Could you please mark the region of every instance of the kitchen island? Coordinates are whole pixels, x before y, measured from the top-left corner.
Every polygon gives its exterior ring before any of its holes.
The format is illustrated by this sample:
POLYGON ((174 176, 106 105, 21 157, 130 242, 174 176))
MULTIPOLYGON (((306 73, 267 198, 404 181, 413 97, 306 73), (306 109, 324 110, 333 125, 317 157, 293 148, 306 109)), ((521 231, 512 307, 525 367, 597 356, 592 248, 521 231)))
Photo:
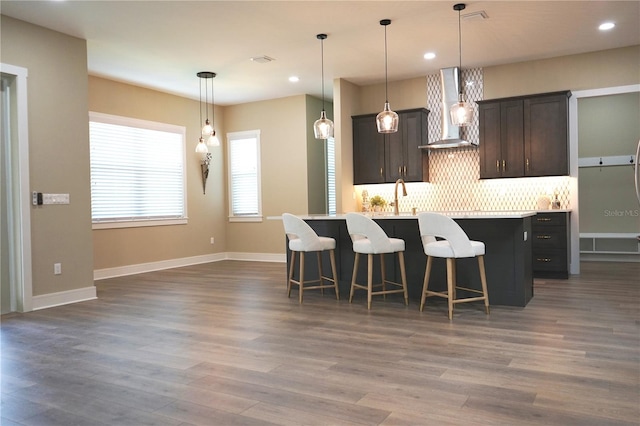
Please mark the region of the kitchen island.
MULTIPOLYGON (((439 212, 454 219, 468 235, 470 239, 485 242, 485 264, 490 304, 525 307, 533 295, 531 225, 535 211, 474 211, 470 212, 439 212)), ((419 233, 417 216, 406 214, 396 216, 387 214, 373 214, 372 218, 382 227, 389 236, 405 240, 405 258, 408 293, 411 301, 419 305, 426 263, 426 258, 419 233)), ((320 235, 336 238, 336 258, 341 298, 348 298, 354 258, 351 240, 346 228, 346 215, 314 215, 301 217, 320 235)), ((477 259, 457 259, 457 282, 461 287, 480 288, 477 259)), ((446 290, 446 269, 444 259, 434 259, 429 289, 446 290)), ((396 256, 385 256, 385 265, 389 276, 399 282, 399 269, 396 256)), ((304 269, 309 273, 306 279, 311 279, 318 272, 314 256, 307 256, 309 263, 304 269)), ((361 262, 358 273, 358 281, 366 281, 366 262, 361 262)), ((374 282, 379 281, 379 264, 374 265, 374 282)), ((291 260, 287 244, 287 266, 291 260)), ((322 265, 328 269, 328 261, 322 265)))

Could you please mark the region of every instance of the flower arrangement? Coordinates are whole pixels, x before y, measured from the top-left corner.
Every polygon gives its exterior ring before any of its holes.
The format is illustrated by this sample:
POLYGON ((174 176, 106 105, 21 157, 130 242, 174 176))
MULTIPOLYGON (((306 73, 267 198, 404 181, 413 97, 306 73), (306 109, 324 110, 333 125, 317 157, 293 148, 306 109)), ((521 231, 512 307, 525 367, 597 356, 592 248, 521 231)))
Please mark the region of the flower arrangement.
POLYGON ((375 195, 370 198, 369 203, 371 206, 375 207, 384 208, 387 204, 386 200, 380 196, 379 195, 375 195))

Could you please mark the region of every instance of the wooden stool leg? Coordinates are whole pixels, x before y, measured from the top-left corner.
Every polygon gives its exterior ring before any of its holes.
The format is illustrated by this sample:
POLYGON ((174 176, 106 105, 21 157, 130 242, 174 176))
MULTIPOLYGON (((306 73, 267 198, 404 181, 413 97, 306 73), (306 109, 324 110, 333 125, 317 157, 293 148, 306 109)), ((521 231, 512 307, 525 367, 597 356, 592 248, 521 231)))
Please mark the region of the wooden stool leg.
POLYGON ((478 256, 478 262, 483 293, 484 298, 485 308, 486 314, 489 314, 489 303, 487 286, 484 261, 484 256, 478 256))
POLYGON ((324 288, 321 286, 324 286, 324 281, 322 271, 322 259, 321 252, 319 251, 315 253, 317 253, 317 261, 319 277, 319 284, 321 287, 321 293, 323 296, 324 292, 324 288))
POLYGON ((407 307, 408 303, 408 294, 406 282, 406 274, 404 256, 404 254, 401 250, 398 254, 400 266, 401 274, 402 285, 404 294, 405 304, 407 307))
POLYGON ((336 296, 336 299, 339 300, 339 290, 338 285, 339 279, 338 279, 336 266, 335 259, 335 252, 334 250, 330 250, 329 252, 333 279, 334 280, 334 284, 336 296))
POLYGON ((423 311, 423 308, 425 304, 429 281, 432 264, 432 257, 428 255, 423 285, 422 295, 421 298, 420 311, 423 311))
MULTIPOLYGON (((386 269, 385 265, 384 254, 380 254, 380 264, 381 276, 382 292, 386 291, 386 285, 385 281, 386 277, 386 269)), ((386 300, 386 295, 387 294, 383 293, 383 300, 387 301, 386 300)))
POLYGON ((452 320, 453 306, 453 298, 454 280, 453 282, 454 276, 454 272, 455 264, 453 258, 446 258, 447 272, 448 297, 448 314, 449 320, 452 320))
POLYGON ((367 299, 368 309, 371 310, 372 298, 373 275, 373 254, 368 254, 367 267, 368 272, 367 283, 368 289, 367 294, 368 292, 367 299))
POLYGON ((352 276, 349 301, 351 304, 354 293, 355 288, 354 285, 356 281, 357 273, 358 269, 359 257, 360 254, 356 252, 355 254, 353 271, 352 276))
POLYGON ((451 258, 452 264, 452 268, 451 273, 453 285, 452 288, 453 291, 452 296, 453 300, 457 300, 457 273, 456 275, 457 270, 457 266, 455 258, 451 258))
POLYGON ((293 277, 295 262, 296 254, 295 256, 296 251, 291 251, 290 268, 288 276, 287 287, 288 297, 290 297, 291 291, 291 286, 293 277))
POLYGON ((300 252, 300 267, 299 288, 299 303, 301 304, 303 300, 303 296, 304 276, 305 252, 300 252))

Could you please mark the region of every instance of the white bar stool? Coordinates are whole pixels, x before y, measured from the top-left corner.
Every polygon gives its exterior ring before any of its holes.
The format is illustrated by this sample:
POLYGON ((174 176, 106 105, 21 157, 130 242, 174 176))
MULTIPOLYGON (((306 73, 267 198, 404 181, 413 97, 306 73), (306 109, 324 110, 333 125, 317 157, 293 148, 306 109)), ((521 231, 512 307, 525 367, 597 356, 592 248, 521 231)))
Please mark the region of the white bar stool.
POLYGON ((452 219, 441 214, 424 212, 418 215, 419 228, 425 254, 427 255, 427 261, 420 307, 422 312, 427 297, 436 296, 448 299, 448 318, 452 320, 453 304, 477 301, 484 301, 486 313, 489 314, 489 304, 485 271, 484 262, 485 246, 484 242, 471 241, 459 225, 452 219), (455 259, 477 257, 482 287, 482 291, 458 286, 456 282, 456 270, 455 259), (433 257, 446 258, 447 272, 447 291, 440 292, 428 290, 428 286, 433 257), (478 297, 456 298, 456 289, 483 295, 478 297), (437 236, 442 240, 436 240, 437 236))
POLYGON ((405 243, 403 239, 389 238, 382 228, 375 222, 367 216, 356 213, 347 213, 346 218, 347 227, 353 243, 353 250, 355 254, 354 265, 351 284, 349 302, 351 302, 356 288, 367 290, 368 309, 371 309, 372 295, 383 295, 395 293, 403 293, 406 306, 408 302, 404 257, 405 243), (387 280, 383 255, 387 253, 398 253, 402 284, 387 280), (367 254, 368 263, 367 285, 357 284, 356 279, 360 254, 367 254), (380 255, 381 275, 381 283, 373 285, 373 257, 376 253, 380 255), (401 288, 387 290, 386 283, 401 288), (374 291, 376 287, 382 287, 382 290, 374 291))
POLYGON ((335 255, 336 242, 334 238, 318 236, 312 228, 303 220, 289 213, 284 213, 282 216, 285 232, 289 239, 289 248, 291 251, 291 257, 287 285, 288 297, 290 297, 292 284, 299 285, 299 303, 303 302, 303 293, 304 289, 316 289, 335 288, 336 297, 339 301, 338 279, 336 270, 335 255), (319 278, 316 280, 304 280, 305 266, 305 252, 316 252, 318 265, 318 274, 319 278), (332 277, 323 276, 322 271, 322 257, 321 252, 329 251, 332 273, 332 277), (293 280, 296 252, 300 252, 299 265, 299 280, 293 280), (313 284, 318 283, 318 285, 305 287, 305 284, 313 284), (330 282, 333 284, 325 284, 325 280, 330 282))

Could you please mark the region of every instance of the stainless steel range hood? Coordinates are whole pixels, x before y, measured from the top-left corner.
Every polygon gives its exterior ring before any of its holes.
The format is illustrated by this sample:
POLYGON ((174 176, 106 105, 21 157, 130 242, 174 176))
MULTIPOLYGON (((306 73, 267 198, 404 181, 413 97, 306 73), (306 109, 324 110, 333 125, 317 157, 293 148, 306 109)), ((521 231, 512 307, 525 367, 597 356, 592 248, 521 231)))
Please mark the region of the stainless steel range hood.
POLYGON ((453 125, 450 115, 450 107, 458 101, 459 85, 459 73, 460 71, 458 67, 440 69, 441 82, 442 104, 442 115, 441 119, 442 123, 442 132, 440 140, 433 141, 425 145, 418 147, 424 149, 433 149, 454 148, 475 145, 478 143, 472 143, 460 137, 460 127, 453 125))

